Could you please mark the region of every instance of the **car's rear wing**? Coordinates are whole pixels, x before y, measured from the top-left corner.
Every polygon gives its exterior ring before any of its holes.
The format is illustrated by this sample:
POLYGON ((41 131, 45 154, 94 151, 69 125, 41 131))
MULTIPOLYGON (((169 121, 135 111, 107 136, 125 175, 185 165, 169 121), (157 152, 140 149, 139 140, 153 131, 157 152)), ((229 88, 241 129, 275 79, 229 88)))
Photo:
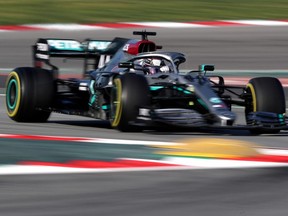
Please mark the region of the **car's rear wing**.
POLYGON ((84 76, 86 71, 88 71, 90 65, 90 69, 96 69, 102 66, 109 61, 112 56, 126 43, 127 39, 123 38, 116 38, 112 41, 106 40, 98 40, 88 39, 82 42, 72 39, 66 39, 44 38, 39 38, 35 45, 33 47, 33 63, 35 67, 42 67, 44 63, 56 70, 59 70, 55 65, 51 64, 50 60, 52 57, 65 58, 79 58, 84 59, 84 76))

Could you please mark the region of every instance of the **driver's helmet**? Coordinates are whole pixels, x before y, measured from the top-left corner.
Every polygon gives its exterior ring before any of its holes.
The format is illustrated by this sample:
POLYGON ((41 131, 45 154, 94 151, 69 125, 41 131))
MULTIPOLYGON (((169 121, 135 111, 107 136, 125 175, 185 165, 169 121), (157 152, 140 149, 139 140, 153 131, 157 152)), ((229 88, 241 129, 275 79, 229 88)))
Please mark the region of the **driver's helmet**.
POLYGON ((143 70, 146 75, 151 74, 162 73, 166 73, 170 71, 170 68, 165 64, 164 60, 162 60, 158 58, 145 58, 147 59, 143 59, 142 66, 143 70))

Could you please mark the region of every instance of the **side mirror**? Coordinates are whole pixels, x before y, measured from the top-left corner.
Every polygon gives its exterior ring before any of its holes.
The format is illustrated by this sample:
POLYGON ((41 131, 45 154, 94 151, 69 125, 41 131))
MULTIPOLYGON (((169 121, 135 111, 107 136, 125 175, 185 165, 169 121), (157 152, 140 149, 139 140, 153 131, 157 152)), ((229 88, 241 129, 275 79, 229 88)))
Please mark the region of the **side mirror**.
POLYGON ((215 68, 214 65, 210 65, 202 64, 203 65, 199 65, 199 71, 205 71, 203 72, 210 71, 214 71, 215 68))

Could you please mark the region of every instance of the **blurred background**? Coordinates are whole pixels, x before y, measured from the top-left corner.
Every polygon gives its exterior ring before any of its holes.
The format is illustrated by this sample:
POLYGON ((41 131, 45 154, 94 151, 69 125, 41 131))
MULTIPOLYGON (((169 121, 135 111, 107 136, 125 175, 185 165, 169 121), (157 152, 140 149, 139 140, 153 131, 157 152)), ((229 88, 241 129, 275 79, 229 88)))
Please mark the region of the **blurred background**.
POLYGON ((80 23, 112 22, 141 21, 186 21, 222 19, 284 19, 288 18, 288 1, 286 0, 202 0, 144 0, 81 0, 11 0, 0 0, 0 25, 4 25, 36 23, 69 23, 73 22, 80 23))

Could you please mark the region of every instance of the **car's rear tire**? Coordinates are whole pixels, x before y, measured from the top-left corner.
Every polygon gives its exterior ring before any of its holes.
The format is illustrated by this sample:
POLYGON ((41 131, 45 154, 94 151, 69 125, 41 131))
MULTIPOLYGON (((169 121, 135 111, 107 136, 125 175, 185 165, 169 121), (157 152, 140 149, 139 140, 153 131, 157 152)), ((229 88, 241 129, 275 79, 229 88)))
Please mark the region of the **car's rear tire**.
MULTIPOLYGON (((280 81, 276 78, 272 77, 257 77, 250 80, 246 87, 246 91, 251 97, 246 98, 246 106, 245 113, 246 117, 251 112, 270 112, 280 114, 284 114, 286 111, 286 107, 285 94, 282 86, 280 81)), ((273 133, 277 133, 281 130, 275 129, 276 130, 254 129, 249 130, 252 134, 273 133)))
POLYGON ((52 73, 48 70, 28 67, 23 67, 21 68, 17 68, 9 74, 6 83, 6 108, 8 116, 12 119, 18 122, 46 122, 52 112, 48 110, 52 104, 54 93, 54 82, 52 73))
POLYGON ((146 79, 144 76, 135 74, 129 73, 122 76, 117 77, 114 81, 114 86, 111 92, 111 109, 110 118, 111 126, 121 131, 129 132, 134 131, 138 131, 139 127, 129 124, 134 121, 135 121, 138 115, 139 111, 139 107, 144 107, 150 105, 150 92, 148 84, 146 79))

